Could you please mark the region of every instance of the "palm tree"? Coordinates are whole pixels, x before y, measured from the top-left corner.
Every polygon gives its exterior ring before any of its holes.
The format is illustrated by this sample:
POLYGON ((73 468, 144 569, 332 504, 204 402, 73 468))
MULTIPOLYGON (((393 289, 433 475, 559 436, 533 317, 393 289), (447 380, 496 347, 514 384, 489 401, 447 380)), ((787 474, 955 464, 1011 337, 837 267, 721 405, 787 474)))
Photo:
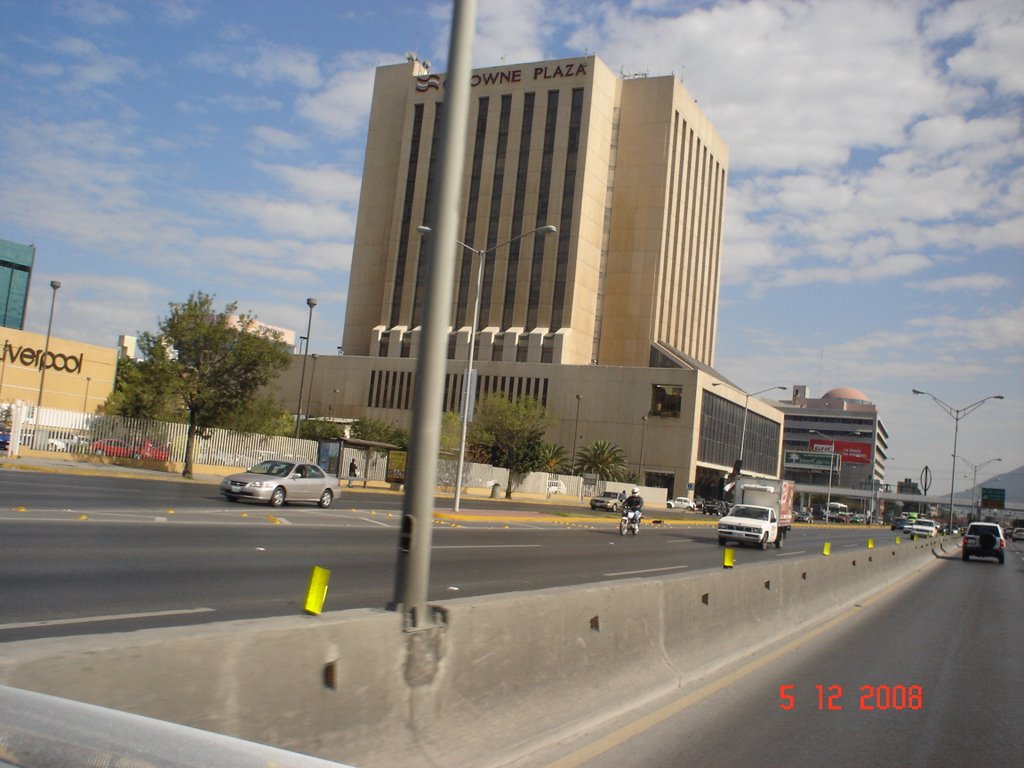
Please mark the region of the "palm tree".
POLYGON ((606 440, 599 439, 594 441, 590 446, 581 448, 577 453, 577 460, 574 470, 580 474, 595 474, 600 480, 613 481, 620 481, 627 477, 628 471, 625 455, 622 449, 606 440))
POLYGON ((541 471, 556 474, 570 474, 572 470, 570 459, 564 447, 553 443, 544 443, 542 447, 542 456, 544 464, 541 471))

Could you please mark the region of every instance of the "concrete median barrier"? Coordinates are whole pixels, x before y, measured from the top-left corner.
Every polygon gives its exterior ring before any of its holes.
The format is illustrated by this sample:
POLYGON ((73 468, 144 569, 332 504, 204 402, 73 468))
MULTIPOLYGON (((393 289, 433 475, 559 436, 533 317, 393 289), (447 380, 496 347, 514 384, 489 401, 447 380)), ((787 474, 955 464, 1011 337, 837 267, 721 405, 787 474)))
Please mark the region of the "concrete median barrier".
POLYGON ((7 643, 0 654, 0 683, 154 717, 367 768, 398 765, 482 766, 496 756, 524 752, 588 723, 632 707, 797 628, 834 615, 839 609, 935 561, 935 540, 739 566, 729 569, 448 601, 439 607, 439 626, 405 633, 398 613, 362 610, 125 633, 7 643))

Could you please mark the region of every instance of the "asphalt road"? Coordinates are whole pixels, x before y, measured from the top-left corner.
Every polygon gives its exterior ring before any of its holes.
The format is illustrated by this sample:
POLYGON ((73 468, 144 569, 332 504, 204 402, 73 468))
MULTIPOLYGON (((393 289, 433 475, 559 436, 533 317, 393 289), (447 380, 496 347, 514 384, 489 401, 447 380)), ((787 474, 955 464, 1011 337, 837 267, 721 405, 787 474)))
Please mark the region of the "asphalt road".
POLYGON ((1012 544, 1003 567, 994 560, 964 562, 953 552, 918 577, 874 599, 866 601, 818 629, 778 643, 775 654, 749 658, 738 675, 714 674, 647 708, 601 726, 591 726, 585 735, 514 764, 516 768, 621 768, 628 765, 649 768, 765 766, 796 768, 883 766, 930 768, 1020 764, 1024 670, 1018 659, 1019 639, 1024 636, 1024 544, 1012 544))
MULTIPOLYGON (((301 613, 311 567, 316 564, 332 571, 325 610, 385 606, 393 600, 401 499, 395 494, 346 493, 330 510, 298 505, 274 511, 264 506, 227 503, 212 485, 3 471, 0 517, 0 642, 48 636, 90 633, 301 613)), ((617 579, 659 576, 722 566, 722 555, 708 518, 693 526, 648 524, 639 537, 619 537, 612 514, 599 523, 550 516, 559 507, 500 501, 434 525, 430 601, 617 579)), ((824 541, 829 540, 834 553, 865 547, 869 534, 881 544, 893 540, 889 530, 815 526, 796 529, 781 550, 736 550, 736 567, 775 558, 819 556, 824 541)))

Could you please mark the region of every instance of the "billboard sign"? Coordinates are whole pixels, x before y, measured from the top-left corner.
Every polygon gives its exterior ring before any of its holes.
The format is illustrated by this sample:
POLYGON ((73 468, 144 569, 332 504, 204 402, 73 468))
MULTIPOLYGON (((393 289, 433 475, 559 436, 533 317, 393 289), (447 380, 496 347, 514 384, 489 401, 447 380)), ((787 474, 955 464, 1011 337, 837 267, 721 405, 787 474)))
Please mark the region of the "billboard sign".
MULTIPOLYGON (((845 441, 834 441, 834 452, 840 454, 844 463, 868 464, 872 462, 872 443, 845 441)), ((832 451, 833 442, 827 440, 819 439, 811 439, 808 447, 813 451, 828 452, 832 451)))
POLYGON ((837 470, 840 466, 840 457, 836 454, 818 451, 784 451, 784 463, 786 468, 821 470, 827 471, 830 467, 830 459, 835 459, 832 469, 837 470))

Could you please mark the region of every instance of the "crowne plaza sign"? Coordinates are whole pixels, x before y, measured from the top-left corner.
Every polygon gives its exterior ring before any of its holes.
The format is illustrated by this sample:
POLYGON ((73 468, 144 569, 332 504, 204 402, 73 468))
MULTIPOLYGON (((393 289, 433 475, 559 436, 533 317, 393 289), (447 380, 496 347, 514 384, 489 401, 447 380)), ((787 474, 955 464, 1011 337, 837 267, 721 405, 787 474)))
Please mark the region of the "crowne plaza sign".
POLYGON ((0 357, 5 364, 13 364, 28 368, 35 368, 41 371, 46 369, 75 374, 80 374, 84 360, 84 352, 77 355, 61 353, 56 353, 51 350, 35 349, 28 346, 15 346, 5 339, 0 357))

